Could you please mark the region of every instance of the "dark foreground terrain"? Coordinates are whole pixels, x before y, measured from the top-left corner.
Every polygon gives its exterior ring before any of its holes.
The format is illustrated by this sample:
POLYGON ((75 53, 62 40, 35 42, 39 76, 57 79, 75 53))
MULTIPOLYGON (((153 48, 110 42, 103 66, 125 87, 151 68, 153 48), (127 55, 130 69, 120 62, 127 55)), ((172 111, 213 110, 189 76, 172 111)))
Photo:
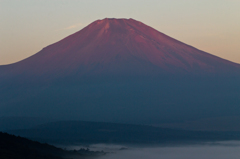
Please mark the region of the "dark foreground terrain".
POLYGON ((61 156, 65 155, 66 153, 65 151, 59 148, 46 144, 42 144, 38 142, 32 141, 25 138, 19 137, 5 133, 0 132, 0 158, 3 159, 61 159, 61 156))
POLYGON ((0 132, 0 159, 67 159, 65 158, 72 159, 82 159, 88 157, 95 156, 101 154, 105 154, 102 152, 95 152, 83 149, 71 151, 67 151, 60 148, 57 148, 53 146, 48 144, 44 144, 24 138, 18 136, 10 135, 9 134, 0 132))

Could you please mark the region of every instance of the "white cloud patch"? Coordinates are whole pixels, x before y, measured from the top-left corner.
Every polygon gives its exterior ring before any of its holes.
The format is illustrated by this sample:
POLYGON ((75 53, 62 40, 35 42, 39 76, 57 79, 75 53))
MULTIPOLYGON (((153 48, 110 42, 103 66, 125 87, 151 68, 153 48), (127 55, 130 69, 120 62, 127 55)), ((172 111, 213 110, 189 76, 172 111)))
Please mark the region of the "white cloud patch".
POLYGON ((72 25, 65 28, 59 29, 55 31, 69 30, 83 26, 83 24, 82 23, 79 23, 72 25))

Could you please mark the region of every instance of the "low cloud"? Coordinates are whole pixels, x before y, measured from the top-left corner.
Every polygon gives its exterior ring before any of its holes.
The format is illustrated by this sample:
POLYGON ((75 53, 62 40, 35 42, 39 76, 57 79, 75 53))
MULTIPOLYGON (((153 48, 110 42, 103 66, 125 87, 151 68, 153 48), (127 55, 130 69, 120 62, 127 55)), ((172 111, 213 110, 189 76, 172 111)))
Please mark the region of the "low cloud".
POLYGON ((76 28, 83 26, 83 24, 82 23, 78 23, 73 25, 72 25, 65 28, 59 29, 55 31, 57 31, 68 30, 76 28))
POLYGON ((229 141, 231 142, 220 143, 222 142, 216 143, 209 143, 197 145, 180 145, 163 147, 156 147, 130 148, 126 150, 120 150, 116 152, 107 154, 104 156, 98 158, 101 159, 135 159, 133 158, 140 159, 239 159, 240 153, 240 142, 238 141, 229 141))
POLYGON ((79 146, 75 145, 71 146, 61 146, 55 145, 58 147, 65 148, 68 150, 72 150, 76 149, 77 150, 81 148, 88 148, 92 151, 103 151, 108 153, 102 156, 99 156, 98 159, 239 159, 240 153, 240 141, 222 141, 220 142, 210 142, 202 143, 204 142, 198 144, 196 143, 192 145, 185 144, 181 145, 182 144, 172 145, 162 145, 160 146, 154 145, 150 148, 149 145, 132 146, 101 144, 88 145, 87 147, 81 145, 79 146))

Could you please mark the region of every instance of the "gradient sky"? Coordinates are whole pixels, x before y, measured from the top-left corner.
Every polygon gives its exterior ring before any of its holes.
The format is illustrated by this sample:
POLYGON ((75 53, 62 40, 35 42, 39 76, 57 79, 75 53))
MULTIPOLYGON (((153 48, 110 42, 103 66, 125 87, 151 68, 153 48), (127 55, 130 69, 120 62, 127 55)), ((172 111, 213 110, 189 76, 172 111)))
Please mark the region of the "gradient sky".
POLYGON ((16 62, 35 54, 43 48, 81 29, 90 23, 98 19, 111 18, 132 18, 140 21, 172 37, 199 49, 221 57, 235 62, 240 63, 240 0, 0 0, 0 65, 16 62))

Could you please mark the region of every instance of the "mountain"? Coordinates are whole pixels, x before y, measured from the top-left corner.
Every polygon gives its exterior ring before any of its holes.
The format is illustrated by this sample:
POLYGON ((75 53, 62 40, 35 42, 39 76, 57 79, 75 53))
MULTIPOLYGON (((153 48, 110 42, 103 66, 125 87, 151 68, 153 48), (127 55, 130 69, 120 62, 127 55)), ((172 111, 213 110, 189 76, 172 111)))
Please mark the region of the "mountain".
POLYGON ((51 145, 44 143, 45 144, 35 141, 29 140, 29 139, 18 136, 16 136, 5 133, 0 132, 0 158, 3 159, 64 159, 68 158, 75 159, 79 159, 92 158, 101 156, 105 154, 105 152, 95 151, 90 151, 89 149, 85 149, 83 148, 79 150, 75 150, 71 151, 61 149, 51 145))
POLYGON ((240 65, 199 50, 172 38, 138 21, 131 19, 104 19, 96 21, 79 31, 54 44, 48 46, 33 56, 13 64, 0 66, 0 116, 13 116, 65 119, 130 123, 163 124, 170 122, 180 122, 196 120, 207 118, 221 118, 235 116, 240 116, 239 99, 240 83, 240 65))
POLYGON ((240 65, 231 62, 212 55, 199 50, 174 39, 138 21, 131 19, 109 19, 107 18, 103 20, 97 20, 78 32, 69 36, 62 40, 45 48, 36 54, 26 59, 6 67, 7 71, 16 74, 21 74, 26 73, 37 76, 43 75, 66 76, 71 76, 72 74, 82 76, 92 76, 107 75, 111 76, 116 75, 122 76, 123 75, 145 75, 174 74, 210 74, 236 72, 240 70, 240 65))
POLYGON ((42 142, 47 142, 54 143, 60 145, 70 145, 74 143, 87 144, 98 144, 100 143, 117 144, 167 144, 191 142, 198 142, 232 140, 238 140, 240 137, 240 133, 224 132, 219 132, 189 131, 177 129, 171 129, 151 126, 143 125, 121 124, 116 123, 96 122, 74 121, 59 121, 55 122, 52 122, 36 126, 32 128, 28 129, 9 130, 6 132, 13 134, 23 136, 35 140, 42 142))
POLYGON ((70 155, 70 153, 59 148, 46 144, 42 144, 38 142, 29 140, 25 138, 19 137, 20 136, 17 137, 13 135, 8 135, 10 134, 0 132, 0 158, 5 159, 34 159, 63 159, 67 154, 70 155))

